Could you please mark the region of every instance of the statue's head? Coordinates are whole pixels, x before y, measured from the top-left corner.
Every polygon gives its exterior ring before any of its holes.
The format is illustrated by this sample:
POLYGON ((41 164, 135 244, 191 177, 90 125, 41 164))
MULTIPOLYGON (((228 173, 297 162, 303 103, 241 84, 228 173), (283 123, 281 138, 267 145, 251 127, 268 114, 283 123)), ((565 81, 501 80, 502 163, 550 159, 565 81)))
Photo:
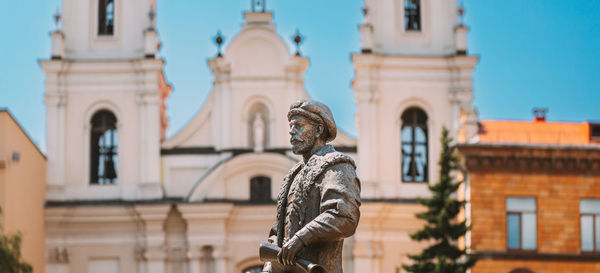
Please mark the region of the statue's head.
POLYGON ((289 132, 291 136, 290 140, 292 147, 292 151, 296 154, 305 154, 311 151, 315 145, 322 145, 335 139, 337 132, 336 125, 330 110, 327 106, 319 102, 311 100, 301 100, 292 104, 288 113, 288 117, 290 128, 289 132))

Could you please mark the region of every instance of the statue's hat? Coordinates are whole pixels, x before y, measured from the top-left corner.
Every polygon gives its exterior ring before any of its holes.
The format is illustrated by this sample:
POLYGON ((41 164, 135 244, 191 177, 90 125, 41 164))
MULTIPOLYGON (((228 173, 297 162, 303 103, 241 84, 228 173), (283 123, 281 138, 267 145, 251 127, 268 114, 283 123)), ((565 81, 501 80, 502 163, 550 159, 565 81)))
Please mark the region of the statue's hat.
POLYGON ((334 140, 337 134, 337 130, 334 118, 330 109, 324 104, 320 102, 308 99, 303 99, 291 104, 290 109, 288 113, 288 121, 295 115, 301 115, 306 117, 314 121, 325 125, 327 134, 326 141, 327 142, 334 140))

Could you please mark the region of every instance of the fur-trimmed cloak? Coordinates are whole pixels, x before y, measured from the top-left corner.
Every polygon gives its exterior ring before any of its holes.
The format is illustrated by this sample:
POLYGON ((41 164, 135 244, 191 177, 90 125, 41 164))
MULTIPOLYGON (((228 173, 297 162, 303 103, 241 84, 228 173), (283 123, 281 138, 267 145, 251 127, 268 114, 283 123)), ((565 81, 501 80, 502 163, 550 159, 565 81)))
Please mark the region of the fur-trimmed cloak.
MULTIPOLYGON (((292 236, 297 235, 305 245, 298 255, 310 261, 324 266, 328 273, 342 273, 342 255, 343 239, 354 234, 360 217, 360 182, 356 175, 354 161, 348 156, 335 150, 332 145, 326 145, 310 157, 306 164, 301 161, 293 167, 285 178, 277 202, 277 220, 269 234, 269 241, 276 244, 280 247, 292 236)), ((273 263, 272 268, 272 273, 297 272, 293 267, 282 268, 279 264, 273 263)))

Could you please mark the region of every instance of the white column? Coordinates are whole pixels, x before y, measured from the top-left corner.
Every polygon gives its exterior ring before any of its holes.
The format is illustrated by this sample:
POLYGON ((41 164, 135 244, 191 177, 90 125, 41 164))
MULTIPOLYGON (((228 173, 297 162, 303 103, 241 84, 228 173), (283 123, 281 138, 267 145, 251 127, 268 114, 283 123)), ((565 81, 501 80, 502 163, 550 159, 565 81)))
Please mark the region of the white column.
POLYGON ((227 247, 224 245, 217 245, 219 246, 214 246, 213 251, 213 256, 215 259, 215 273, 225 273, 229 272, 227 266, 228 256, 227 247))
POLYGON ((146 58, 154 58, 158 47, 157 44, 157 33, 155 29, 153 28, 149 28, 144 31, 144 36, 145 44, 144 49, 146 58))
MULTIPOLYGON (((221 132, 220 126, 223 126, 221 122, 221 114, 222 110, 220 109, 222 93, 219 91, 222 83, 216 80, 215 79, 215 84, 212 91, 213 93, 212 98, 213 100, 211 105, 212 107, 210 110, 211 125, 212 143, 218 151, 222 146, 222 140, 220 136, 221 132)), ((217 78, 217 75, 214 76, 217 78)))
POLYGON ((51 58, 54 59, 62 59, 64 56, 64 35, 62 31, 58 30, 51 32, 52 47, 51 48, 51 58))
POLYGON ((228 268, 227 239, 227 226, 226 224, 230 217, 234 204, 180 204, 178 208, 187 224, 187 237, 189 249, 188 254, 188 258, 190 258, 190 273, 202 273, 203 266, 200 262, 204 254, 202 251, 203 247, 208 246, 212 247, 213 253, 215 273, 226 273, 228 268))
POLYGON ((138 109, 139 131, 138 135, 139 147, 139 172, 138 176, 139 198, 144 199, 157 199, 162 197, 162 189, 160 185, 160 114, 159 110, 160 96, 157 90, 150 90, 139 93, 136 97, 138 109))
POLYGON ((232 111, 231 106, 232 102, 231 93, 231 87, 228 80, 227 82, 223 83, 221 93, 222 91, 221 102, 221 107, 220 105, 222 116, 222 123, 220 127, 223 130, 221 135, 223 143, 223 148, 227 149, 232 148, 232 117, 231 115, 232 111))
POLYGON ((468 29, 466 26, 462 25, 458 25, 455 29, 455 45, 457 54, 461 55, 465 55, 467 52, 467 35, 468 29))
POLYGON ((212 139, 216 149, 230 148, 231 144, 231 106, 230 75, 231 71, 230 66, 224 59, 223 57, 216 57, 209 60, 208 63, 214 75, 214 81, 213 95, 214 99, 212 103, 211 115, 212 123, 212 139))
POLYGON ((45 101, 46 107, 46 133, 47 169, 46 167, 47 175, 47 182, 48 186, 59 186, 63 184, 63 181, 59 177, 58 159, 59 147, 58 127, 59 121, 59 97, 52 95, 46 95, 45 101))
POLYGON ((363 182, 363 195, 372 198, 378 197, 377 186, 377 137, 377 108, 376 106, 377 94, 374 88, 368 88, 361 89, 356 88, 356 97, 359 115, 357 115, 358 121, 358 145, 357 149, 360 168, 359 176, 363 182))
POLYGON ((146 271, 141 273, 164 273, 166 266, 165 237, 165 233, 163 229, 164 223, 167 217, 168 212, 170 208, 170 205, 149 205, 147 206, 136 206, 135 209, 139 214, 140 218, 143 220, 145 228, 144 238, 145 242, 145 248, 143 254, 144 261, 142 262, 146 271))
POLYGON ((160 174, 159 172, 160 162, 160 119, 159 106, 160 98, 157 90, 153 90, 152 92, 144 93, 139 100, 140 116, 140 134, 139 138, 140 148, 140 182, 145 183, 158 183, 160 174))
POLYGON ((460 104, 459 97, 461 92, 460 88, 451 88, 449 92, 449 102, 451 111, 450 116, 450 129, 449 127, 450 135, 456 142, 460 126, 460 104))
POLYGON ((359 26, 359 29, 361 33, 361 51, 364 53, 370 53, 372 52, 374 47, 373 36, 373 27, 370 23, 366 23, 359 26))
POLYGON ((66 111, 65 109, 67 100, 66 95, 58 92, 54 92, 50 94, 46 93, 45 101, 47 108, 47 159, 48 165, 46 169, 47 171, 47 184, 51 187, 59 187, 65 185, 65 149, 66 111))
POLYGON ((188 263, 189 273, 203 273, 201 272, 200 263, 200 258, 202 257, 202 253, 200 248, 196 246, 190 246, 187 253, 188 263))
POLYGON ((138 109, 138 152, 139 158, 138 165, 139 163, 138 176, 138 182, 145 182, 145 173, 147 166, 148 159, 146 156, 147 151, 145 150, 146 146, 146 140, 145 133, 147 133, 146 125, 147 125, 146 103, 143 91, 142 91, 136 95, 136 101, 138 109))
POLYGON ((151 183, 160 183, 160 113, 159 108, 160 98, 157 90, 156 93, 146 97, 147 131, 145 136, 143 136, 146 140, 146 155, 148 159, 145 172, 146 176, 143 181, 151 183))
POLYGON ((478 116, 477 112, 473 107, 469 106, 467 111, 466 130, 466 138, 467 136, 466 142, 472 142, 477 141, 478 135, 479 126, 478 125, 478 116))

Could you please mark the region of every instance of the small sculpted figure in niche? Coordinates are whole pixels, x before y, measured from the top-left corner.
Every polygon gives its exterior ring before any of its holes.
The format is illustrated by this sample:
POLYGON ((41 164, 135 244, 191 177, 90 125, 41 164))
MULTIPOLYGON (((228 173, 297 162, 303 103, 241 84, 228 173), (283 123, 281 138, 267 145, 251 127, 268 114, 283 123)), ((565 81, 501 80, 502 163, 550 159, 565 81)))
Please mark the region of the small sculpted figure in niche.
POLYGON ((302 160, 295 165, 284 179, 277 201, 277 219, 269 234, 268 242, 261 245, 261 260, 266 261, 262 272, 281 273, 313 272, 342 273, 342 255, 343 239, 354 234, 359 221, 360 191, 360 182, 356 174, 354 161, 348 156, 335 150, 332 145, 326 144, 335 138, 337 133, 336 125, 330 109, 322 103, 310 100, 301 100, 292 104, 288 113, 290 141, 293 153, 302 155, 302 160))
POLYGON ((263 121, 262 116, 260 113, 256 113, 253 123, 254 135, 254 151, 257 152, 262 152, 264 149, 264 130, 265 126, 263 121))

